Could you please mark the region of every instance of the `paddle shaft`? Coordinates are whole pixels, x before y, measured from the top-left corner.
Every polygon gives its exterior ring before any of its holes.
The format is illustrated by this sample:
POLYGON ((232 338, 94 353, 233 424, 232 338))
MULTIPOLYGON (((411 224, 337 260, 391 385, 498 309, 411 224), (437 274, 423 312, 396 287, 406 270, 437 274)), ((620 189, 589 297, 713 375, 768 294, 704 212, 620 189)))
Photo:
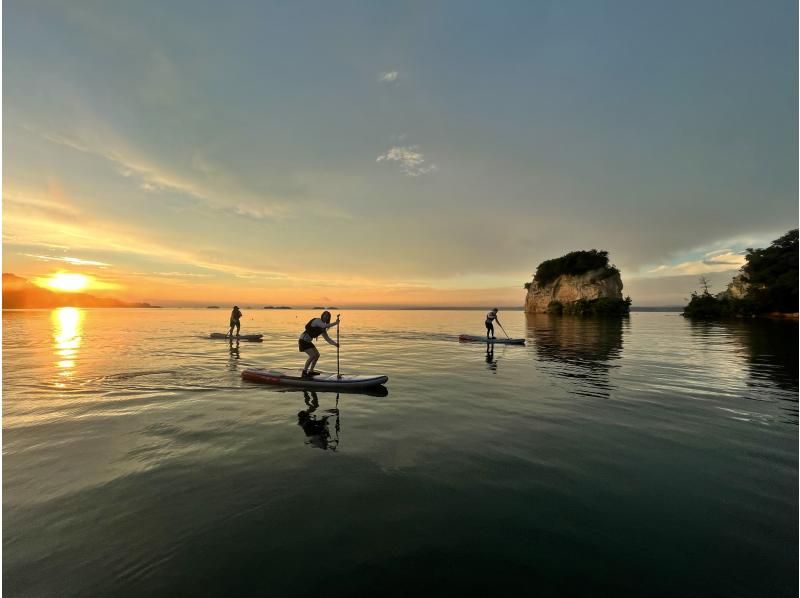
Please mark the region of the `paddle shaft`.
MULTIPOLYGON (((339 340, 340 336, 339 332, 341 324, 339 323, 337 326, 337 378, 340 378, 340 351, 339 340)), ((341 315, 337 314, 337 320, 338 322, 341 315)))
POLYGON ((498 320, 497 323, 503 331, 507 338, 510 338, 506 331, 505 330, 498 320))

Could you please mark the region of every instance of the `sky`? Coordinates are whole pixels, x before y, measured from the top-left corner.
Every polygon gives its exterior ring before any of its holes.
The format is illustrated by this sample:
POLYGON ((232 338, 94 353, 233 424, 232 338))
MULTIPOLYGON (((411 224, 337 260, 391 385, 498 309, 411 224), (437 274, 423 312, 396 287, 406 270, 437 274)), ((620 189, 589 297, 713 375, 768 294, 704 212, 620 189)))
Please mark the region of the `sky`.
POLYGON ((5 0, 3 10, 3 272, 42 281, 58 272, 85 275, 92 293, 165 305, 224 303, 268 305, 523 305, 524 287, 540 262, 579 249, 607 249, 635 305, 681 305, 704 273, 718 292, 742 264, 746 247, 764 247, 798 222, 798 8, 794 1, 583 0, 352 2, 347 1, 125 2, 5 0))

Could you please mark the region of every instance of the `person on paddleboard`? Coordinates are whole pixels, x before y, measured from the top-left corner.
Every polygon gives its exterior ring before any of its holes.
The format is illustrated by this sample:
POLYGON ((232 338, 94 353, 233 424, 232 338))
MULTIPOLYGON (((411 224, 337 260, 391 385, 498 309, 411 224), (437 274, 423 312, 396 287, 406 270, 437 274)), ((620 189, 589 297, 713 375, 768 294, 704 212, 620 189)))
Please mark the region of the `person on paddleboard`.
POLYGON ((498 317, 497 318, 498 308, 494 308, 487 313, 485 323, 487 331, 487 339, 490 338, 495 339, 494 330, 494 324, 495 320, 500 326, 500 324, 498 317))
POLYGON ((300 335, 298 343, 300 352, 305 352, 309 356, 304 366, 302 373, 302 377, 311 377, 317 373, 314 368, 320 356, 320 354, 313 342, 317 337, 321 336, 330 344, 338 348, 339 344, 328 336, 327 330, 339 324, 339 316, 335 322, 331 323, 331 313, 328 311, 324 311, 319 318, 312 318, 305 326, 305 331, 300 335))
POLYGON ((242 317, 242 313, 238 306, 234 306, 230 318, 230 328, 228 336, 233 337, 233 331, 236 327, 236 337, 239 338, 240 326, 240 318, 242 317))

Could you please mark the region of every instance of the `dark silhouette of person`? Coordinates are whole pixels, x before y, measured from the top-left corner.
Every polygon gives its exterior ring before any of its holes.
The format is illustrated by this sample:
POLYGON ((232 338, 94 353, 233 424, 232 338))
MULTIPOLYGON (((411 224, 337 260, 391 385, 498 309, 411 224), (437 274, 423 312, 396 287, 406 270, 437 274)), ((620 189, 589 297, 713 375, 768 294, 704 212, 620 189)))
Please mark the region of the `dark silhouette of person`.
POLYGON ((240 328, 240 321, 242 314, 238 306, 234 306, 232 310, 229 323, 230 327, 228 335, 233 339, 233 331, 236 327, 236 337, 239 338, 240 328))
POLYGON ((494 358, 494 343, 487 343, 486 358, 486 363, 488 364, 488 368, 494 372, 492 373, 496 373, 497 369, 497 362, 494 358))
POLYGON ((303 430, 307 438, 305 442, 315 448, 335 451, 338 445, 340 428, 338 404, 338 393, 336 401, 337 408, 328 410, 328 415, 318 416, 313 413, 319 408, 319 401, 316 392, 303 390, 304 400, 309 409, 298 412, 298 424, 303 430), (328 421, 331 415, 335 415, 335 437, 331 437, 328 421))

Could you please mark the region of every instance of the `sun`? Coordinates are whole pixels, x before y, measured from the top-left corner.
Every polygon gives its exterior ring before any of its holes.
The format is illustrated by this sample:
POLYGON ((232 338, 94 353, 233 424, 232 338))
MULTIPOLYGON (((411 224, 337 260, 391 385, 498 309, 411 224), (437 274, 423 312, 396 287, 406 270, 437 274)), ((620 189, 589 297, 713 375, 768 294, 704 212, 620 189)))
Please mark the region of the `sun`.
POLYGON ((81 274, 60 272, 53 275, 49 278, 43 281, 47 286, 53 289, 64 292, 75 292, 83 290, 88 287, 91 282, 90 278, 81 274))

